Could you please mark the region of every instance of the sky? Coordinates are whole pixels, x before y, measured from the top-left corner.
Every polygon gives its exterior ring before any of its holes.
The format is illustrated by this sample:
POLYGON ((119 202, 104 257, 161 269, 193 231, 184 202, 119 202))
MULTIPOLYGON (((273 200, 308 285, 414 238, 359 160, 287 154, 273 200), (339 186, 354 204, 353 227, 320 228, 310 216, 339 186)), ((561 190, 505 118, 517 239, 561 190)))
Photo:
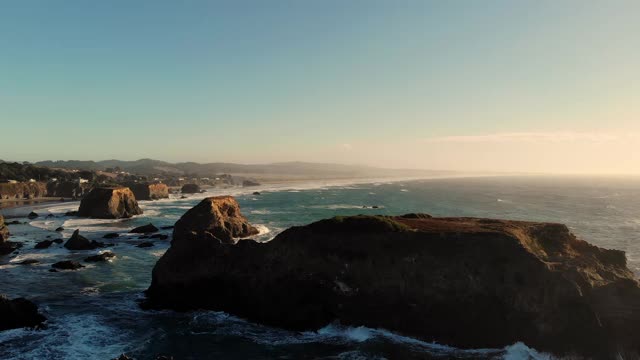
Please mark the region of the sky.
POLYGON ((635 0, 591 1, 547 1, 309 0, 149 1, 23 0, 0 3, 0 124, 0 159, 26 161, 71 159, 86 160, 154 158, 169 161, 262 163, 286 161, 305 161, 362 164, 385 167, 485 171, 620 174, 640 174, 640 2, 635 0))

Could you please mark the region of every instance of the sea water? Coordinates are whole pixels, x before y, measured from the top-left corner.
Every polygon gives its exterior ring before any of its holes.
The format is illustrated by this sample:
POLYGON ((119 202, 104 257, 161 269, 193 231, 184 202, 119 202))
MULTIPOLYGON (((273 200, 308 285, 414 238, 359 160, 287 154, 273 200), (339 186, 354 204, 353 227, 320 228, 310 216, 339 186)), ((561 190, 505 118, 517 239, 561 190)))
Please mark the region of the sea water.
MULTIPOLYGON (((286 185, 245 189, 213 190, 184 199, 176 197, 155 201, 140 201, 144 214, 131 219, 117 220, 84 219, 64 216, 67 211, 77 209, 78 202, 50 205, 35 209, 42 216, 32 220, 22 217, 9 219, 29 222, 22 225, 9 225, 13 240, 25 243, 18 255, 0 258, 0 292, 11 297, 24 296, 37 303, 48 320, 45 330, 16 329, 0 333, 0 359, 111 359, 124 352, 138 359, 151 359, 160 354, 172 355, 177 359, 494 359, 546 359, 551 358, 519 342, 502 349, 457 349, 443 344, 429 343, 397 335, 385 330, 362 327, 344 327, 337 323, 309 332, 292 332, 251 323, 222 312, 177 313, 170 311, 143 311, 137 305, 150 281, 152 267, 169 246, 169 241, 156 240, 152 248, 138 248, 134 246, 145 240, 125 234, 131 228, 151 222, 158 227, 171 225, 205 196, 231 194, 236 196, 246 217, 260 229, 257 241, 268 241, 284 229, 337 215, 373 214, 394 215, 420 211, 436 216, 471 216, 566 223, 577 236, 599 246, 627 251, 630 269, 640 274, 640 178, 535 177, 484 177, 391 182, 375 181, 357 184, 351 182, 286 185), (68 238, 76 228, 87 238, 99 240, 106 232, 120 232, 124 237, 102 241, 116 243, 109 249, 118 255, 113 261, 106 263, 83 263, 86 267, 78 271, 49 272, 51 264, 63 260, 83 260, 86 256, 106 250, 72 252, 56 244, 45 250, 33 250, 34 243, 47 239, 68 238), (17 265, 23 259, 39 259, 39 265, 17 265), (52 231, 60 226, 66 229, 60 234, 52 231)), ((5 216, 26 215, 31 209, 4 209, 5 216)))

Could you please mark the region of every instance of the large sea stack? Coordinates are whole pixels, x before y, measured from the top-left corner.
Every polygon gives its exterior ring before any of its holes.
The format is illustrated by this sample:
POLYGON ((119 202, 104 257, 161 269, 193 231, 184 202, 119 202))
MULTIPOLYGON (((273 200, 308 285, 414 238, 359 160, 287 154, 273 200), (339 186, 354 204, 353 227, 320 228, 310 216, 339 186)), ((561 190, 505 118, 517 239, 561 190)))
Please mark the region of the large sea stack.
POLYGON ((156 200, 170 197, 169 196, 169 190, 166 184, 161 184, 138 183, 133 183, 128 185, 134 194, 137 200, 156 200))
POLYGON ((560 355, 573 354, 600 359, 613 358, 619 353, 625 358, 637 358, 640 353, 640 287, 628 267, 624 252, 599 248, 577 238, 563 225, 557 224, 466 218, 434 218, 420 213, 396 217, 368 216, 340 217, 288 229, 266 244, 252 241, 225 242, 212 235, 220 230, 210 227, 203 233, 197 217, 178 221, 171 247, 156 264, 145 306, 183 310, 203 308, 228 312, 252 321, 293 330, 315 330, 337 320, 346 325, 382 328, 415 338, 466 348, 500 348, 521 341, 537 349, 560 355))
POLYGON ((139 206, 133 193, 129 188, 123 187, 101 187, 94 189, 82 199, 77 215, 83 217, 88 217, 109 219, 118 218, 127 218, 143 213, 139 206))

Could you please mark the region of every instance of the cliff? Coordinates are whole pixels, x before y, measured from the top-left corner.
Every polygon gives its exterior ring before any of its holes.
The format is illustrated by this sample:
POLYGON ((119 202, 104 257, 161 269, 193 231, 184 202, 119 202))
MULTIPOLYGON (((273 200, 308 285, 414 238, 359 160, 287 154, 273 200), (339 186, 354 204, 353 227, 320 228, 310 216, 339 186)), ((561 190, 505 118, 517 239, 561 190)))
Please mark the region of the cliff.
POLYGON ((142 210, 140 209, 133 193, 129 188, 123 187, 103 187, 99 188, 95 188, 82 199, 77 215, 83 217, 103 218, 107 219, 118 218, 128 218, 137 215, 142 214, 142 210))
POLYGON ((469 218, 434 218, 419 213, 396 217, 355 216, 335 218, 288 229, 268 243, 250 241, 224 242, 198 231, 189 231, 193 225, 176 227, 171 247, 155 265, 145 306, 183 310, 203 308, 228 312, 252 321, 293 330, 315 330, 336 320, 346 325, 382 328, 420 339, 466 348, 498 348, 521 341, 537 349, 560 355, 574 355, 597 358, 614 358, 616 353, 631 357, 640 355, 640 287, 629 269, 623 252, 599 248, 575 237, 564 225, 544 223, 469 218))
POLYGON ((0 183, 0 199, 30 199, 47 196, 47 188, 45 183, 37 182, 23 182, 19 183, 0 183))

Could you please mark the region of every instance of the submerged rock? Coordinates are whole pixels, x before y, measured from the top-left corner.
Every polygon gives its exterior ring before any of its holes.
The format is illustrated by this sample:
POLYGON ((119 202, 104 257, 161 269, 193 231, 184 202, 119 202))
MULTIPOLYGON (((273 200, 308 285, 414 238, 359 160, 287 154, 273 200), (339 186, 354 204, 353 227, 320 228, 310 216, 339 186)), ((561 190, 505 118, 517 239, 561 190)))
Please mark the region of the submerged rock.
POLYGON ((169 236, 165 234, 155 234, 148 237, 151 239, 157 239, 164 240, 168 239, 169 236))
POLYGON ((64 227, 59 227, 55 229, 55 232, 61 232, 65 230, 64 227))
POLYGON ((133 192, 129 188, 123 187, 103 187, 93 189, 90 193, 85 196, 81 202, 77 215, 84 217, 102 218, 106 219, 123 218, 127 218, 144 213, 139 207, 133 192))
POLYGON ((600 359, 614 358, 619 353, 637 357, 640 352, 640 286, 629 269, 623 252, 599 248, 577 238, 563 225, 555 224, 468 218, 432 218, 427 215, 413 214, 403 217, 364 216, 338 217, 286 230, 268 243, 250 241, 224 242, 211 235, 220 231, 213 228, 201 231, 202 217, 187 223, 189 212, 176 225, 172 245, 155 266, 145 306, 180 310, 205 309, 228 312, 252 321, 293 330, 316 330, 336 320, 345 325, 382 328, 407 336, 464 348, 500 348, 521 341, 539 350, 561 355, 577 354, 600 359))
POLYGON ((27 217, 30 219, 34 219, 39 217, 40 216, 36 213, 34 212, 30 212, 32 213, 29 213, 27 217))
POLYGON ((109 239, 118 238, 119 236, 119 234, 117 233, 108 233, 103 236, 104 239, 109 239))
POLYGON ((91 250, 95 249, 99 247, 105 247, 104 243, 95 241, 96 240, 90 240, 86 238, 79 234, 79 230, 75 230, 73 234, 69 239, 64 245, 64 247, 70 250, 91 250))
POLYGON ((154 233, 160 230, 152 224, 150 222, 149 224, 138 227, 135 228, 129 231, 129 233, 143 233, 145 234, 150 233, 154 233))
POLYGON ((152 242, 143 242, 139 244, 136 247, 140 248, 144 248, 153 247, 155 244, 152 242))
POLYGON ((186 184, 182 186, 181 191, 181 192, 185 194, 200 193, 200 187, 196 184, 186 184))
POLYGON ((67 260, 65 261, 61 261, 53 264, 52 267, 53 269, 66 270, 77 270, 85 267, 77 261, 73 261, 67 260))
POLYGON ((84 259, 85 262, 104 262, 109 260, 115 257, 116 256, 113 252, 109 251, 105 251, 105 252, 96 255, 90 256, 84 259))
POLYGON ((30 301, 23 298, 19 298, 11 300, 3 295, 0 295, 0 331, 4 330, 27 327, 33 328, 38 327, 47 319, 39 313, 36 305, 30 301))
POLYGON ((53 240, 45 240, 38 242, 34 247, 34 249, 45 249, 50 247, 54 242, 53 240))
POLYGON ((39 260, 35 259, 26 259, 18 263, 20 265, 32 265, 39 264, 40 262, 39 260))

